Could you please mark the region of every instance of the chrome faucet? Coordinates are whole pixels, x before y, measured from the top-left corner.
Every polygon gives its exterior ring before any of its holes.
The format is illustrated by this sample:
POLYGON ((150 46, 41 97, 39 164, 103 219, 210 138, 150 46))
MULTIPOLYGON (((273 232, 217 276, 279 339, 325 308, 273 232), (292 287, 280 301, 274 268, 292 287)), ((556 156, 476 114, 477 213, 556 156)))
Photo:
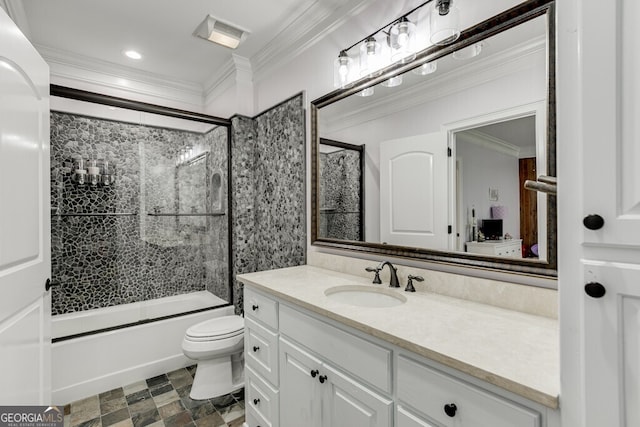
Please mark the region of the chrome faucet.
POLYGON ((389 287, 393 287, 397 288, 400 287, 399 282, 397 275, 397 268, 393 266, 391 262, 387 261, 382 261, 377 268, 378 270, 382 270, 386 264, 387 265, 389 266, 390 274, 390 282, 389 287))

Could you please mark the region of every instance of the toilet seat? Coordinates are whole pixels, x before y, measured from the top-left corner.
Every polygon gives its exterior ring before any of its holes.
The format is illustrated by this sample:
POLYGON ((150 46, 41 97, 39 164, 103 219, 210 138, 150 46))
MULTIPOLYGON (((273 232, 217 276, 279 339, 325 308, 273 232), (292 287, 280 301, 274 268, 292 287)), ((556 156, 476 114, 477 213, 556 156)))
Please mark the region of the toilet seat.
POLYGON ((222 340, 244 334, 244 318, 234 315, 232 316, 225 316, 212 319, 199 323, 188 328, 185 335, 185 339, 191 341, 205 341, 222 340))

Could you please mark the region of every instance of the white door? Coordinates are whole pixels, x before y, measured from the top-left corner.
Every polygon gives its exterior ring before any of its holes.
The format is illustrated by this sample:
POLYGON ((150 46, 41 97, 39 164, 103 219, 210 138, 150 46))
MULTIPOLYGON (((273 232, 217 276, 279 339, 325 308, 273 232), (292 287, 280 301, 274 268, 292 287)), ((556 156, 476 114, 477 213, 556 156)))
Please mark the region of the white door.
POLYGON ((562 426, 598 427, 640 426, 640 343, 640 160, 640 130, 638 118, 640 103, 640 29, 637 24, 640 14, 640 4, 634 0, 606 0, 597 2, 571 0, 557 2, 558 21, 558 109, 558 244, 561 341, 561 402, 562 426))
POLYGON ((17 404, 43 405, 51 403, 50 358, 50 293, 45 291, 45 282, 50 273, 49 118, 49 70, 47 65, 2 9, 0 9, 0 349, 0 405, 17 404))
POLYGON ((448 248, 447 153, 447 133, 433 133, 382 142, 380 146, 380 235, 381 241, 390 244, 443 250, 448 248))

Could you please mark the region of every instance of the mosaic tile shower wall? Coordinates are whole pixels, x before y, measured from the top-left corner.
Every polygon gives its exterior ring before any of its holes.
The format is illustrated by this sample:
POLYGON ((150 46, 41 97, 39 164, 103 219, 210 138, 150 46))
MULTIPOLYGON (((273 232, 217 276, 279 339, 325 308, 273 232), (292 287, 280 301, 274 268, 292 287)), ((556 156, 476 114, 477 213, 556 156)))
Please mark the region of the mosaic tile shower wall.
POLYGON ((243 306, 243 299, 242 284, 236 280, 236 274, 252 272, 256 271, 256 258, 254 240, 255 230, 255 213, 257 202, 257 195, 255 189, 255 152, 256 136, 255 123, 253 119, 241 116, 232 117, 231 135, 231 163, 232 167, 231 186, 233 190, 232 206, 233 218, 232 257, 232 284, 234 292, 234 304, 238 313, 243 306))
POLYGON ((320 180, 320 214, 319 233, 321 237, 362 241, 360 222, 361 218, 360 208, 361 186, 360 152, 345 149, 328 153, 320 153, 320 164, 319 168, 320 180))
POLYGON ((260 197, 260 202, 256 208, 256 226, 255 243, 257 259, 256 268, 262 270, 299 265, 306 263, 306 234, 305 147, 305 124, 303 98, 300 94, 267 111, 256 118, 256 192, 260 197))
POLYGON ((306 260, 305 130, 305 120, 302 93, 278 105, 253 119, 240 116, 232 118, 232 173, 233 203, 233 265, 234 303, 237 308, 242 307, 242 287, 234 280, 237 274, 304 264, 306 260))
POLYGON ((134 302, 207 289, 228 302, 228 220, 226 216, 227 142, 227 128, 218 127, 204 134, 99 119, 64 113, 51 112, 52 279, 63 285, 52 289, 52 314, 59 314, 134 302), (110 163, 116 181, 110 186, 79 186, 72 179, 73 160, 79 157, 86 159, 107 159, 110 163), (181 151, 191 146, 190 161, 180 163, 181 151), (97 216, 104 213, 124 214, 119 216, 97 216))

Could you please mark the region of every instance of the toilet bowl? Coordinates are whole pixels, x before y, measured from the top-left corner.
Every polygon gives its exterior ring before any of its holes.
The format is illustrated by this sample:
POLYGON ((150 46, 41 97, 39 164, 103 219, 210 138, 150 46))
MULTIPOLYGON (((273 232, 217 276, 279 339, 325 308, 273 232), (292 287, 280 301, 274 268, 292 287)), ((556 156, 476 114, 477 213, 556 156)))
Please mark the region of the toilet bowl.
POLYGON ((197 361, 197 368, 190 394, 191 398, 195 400, 208 399, 230 393, 244 387, 244 361, 243 357, 244 341, 244 319, 239 316, 224 316, 205 321, 194 325, 187 329, 182 344, 183 353, 189 358, 197 361))

